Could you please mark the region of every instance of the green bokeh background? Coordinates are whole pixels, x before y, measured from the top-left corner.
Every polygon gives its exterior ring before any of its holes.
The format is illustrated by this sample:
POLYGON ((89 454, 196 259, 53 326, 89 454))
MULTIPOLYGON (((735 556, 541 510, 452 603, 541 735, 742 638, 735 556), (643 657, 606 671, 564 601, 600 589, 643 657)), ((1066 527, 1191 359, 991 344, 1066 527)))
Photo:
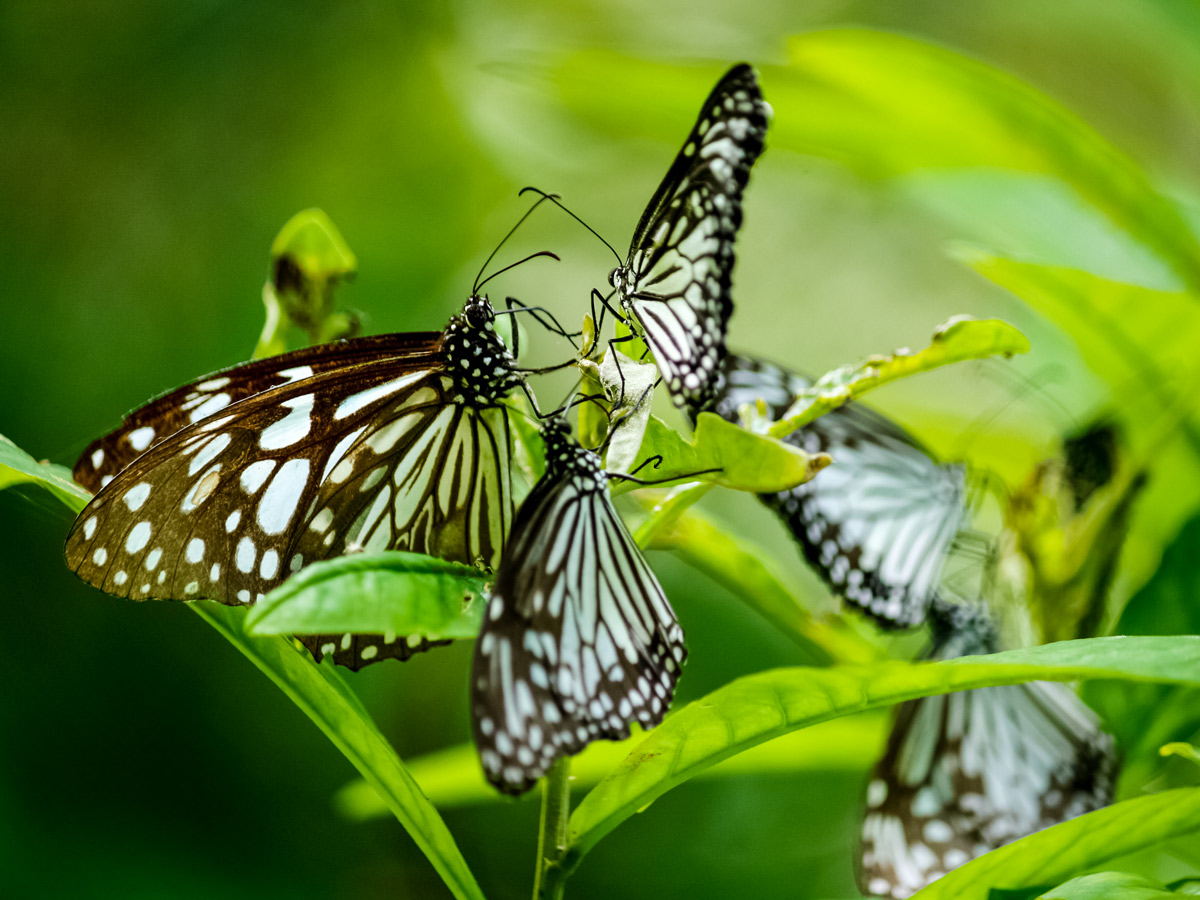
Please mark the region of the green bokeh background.
MULTIPOLYGON (((713 80, 732 61, 783 62, 785 36, 837 24, 886 28, 932 39, 1002 66, 1073 108, 1165 183, 1188 195, 1196 190, 1195 148, 1200 137, 1200 11, 1184 0, 1096 5, 1086 0, 941 2, 594 2, 50 4, 18 1, 0 5, 0 303, 0 430, 36 456, 69 465, 86 444, 148 396, 250 355, 260 325, 269 243, 291 213, 315 205, 329 212, 359 259, 359 276, 339 297, 366 314, 370 332, 437 329, 461 303, 481 262, 526 206, 516 190, 529 183, 556 192, 620 249, 713 80), (686 66, 691 92, 664 100, 657 125, 634 116, 619 129, 624 98, 601 79, 589 87, 612 108, 603 122, 564 103, 557 78, 578 54, 599 51, 686 66)), ((177 605, 117 602, 79 584, 60 562, 67 515, 35 494, 0 492, 0 674, 0 893, 15 897, 445 897, 432 869, 393 820, 350 825, 335 814, 330 797, 354 772, 298 711, 213 631, 177 605)), ((1036 377, 1069 416, 982 365, 929 376, 880 392, 878 403, 948 453, 980 410, 1006 410, 973 438, 992 463, 1017 473, 1048 452, 1055 435, 1104 405, 1104 394, 1082 373, 1069 345, 1012 298, 946 256, 947 219, 903 186, 860 179, 831 163, 773 148, 754 171, 739 252, 731 343, 815 371, 902 346, 923 346, 936 325, 955 313, 1008 317, 1029 333, 1037 352, 1009 369, 1036 377)), ((852 897, 851 849, 862 770, 697 781, 669 794, 596 848, 570 886, 571 897, 654 896, 726 897, 752 884, 755 897, 852 897)), ((688 629, 692 656, 679 695, 690 700, 742 673, 803 661, 795 648, 716 587, 670 557, 651 559, 688 629)), ((352 678, 403 758, 467 740, 466 645, 397 665, 374 666, 352 678)), ((597 241, 549 210, 519 234, 507 257, 551 247, 563 263, 535 262, 494 285, 577 322, 591 286, 603 287, 612 259, 597 241)), ((528 896, 534 854, 536 801, 449 812, 446 818, 489 898, 528 896)), ((719 497, 708 507, 775 547, 818 606, 828 603, 770 519, 746 497, 719 497)))

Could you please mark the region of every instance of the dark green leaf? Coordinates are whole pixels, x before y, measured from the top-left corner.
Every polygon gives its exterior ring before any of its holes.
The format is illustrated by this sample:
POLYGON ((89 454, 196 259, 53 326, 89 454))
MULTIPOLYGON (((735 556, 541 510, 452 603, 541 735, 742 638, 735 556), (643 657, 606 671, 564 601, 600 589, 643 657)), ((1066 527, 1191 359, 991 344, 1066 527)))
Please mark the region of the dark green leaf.
POLYGON ((331 665, 317 665, 285 638, 255 638, 245 634, 243 610, 199 602, 191 607, 236 647, 281 689, 321 730, 373 788, 437 870, 455 897, 480 900, 483 896, 446 825, 355 696, 331 665))

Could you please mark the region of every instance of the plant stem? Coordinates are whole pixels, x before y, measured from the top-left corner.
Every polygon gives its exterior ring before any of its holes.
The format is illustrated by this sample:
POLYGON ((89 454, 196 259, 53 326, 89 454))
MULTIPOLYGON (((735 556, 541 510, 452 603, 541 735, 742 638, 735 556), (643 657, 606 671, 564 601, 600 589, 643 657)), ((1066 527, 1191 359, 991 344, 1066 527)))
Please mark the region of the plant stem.
POLYGON ((570 805, 569 787, 570 777, 570 757, 563 757, 552 766, 543 780, 542 787, 543 791, 538 840, 538 862, 535 877, 534 900, 557 900, 563 896, 567 873, 561 865, 567 846, 570 805))

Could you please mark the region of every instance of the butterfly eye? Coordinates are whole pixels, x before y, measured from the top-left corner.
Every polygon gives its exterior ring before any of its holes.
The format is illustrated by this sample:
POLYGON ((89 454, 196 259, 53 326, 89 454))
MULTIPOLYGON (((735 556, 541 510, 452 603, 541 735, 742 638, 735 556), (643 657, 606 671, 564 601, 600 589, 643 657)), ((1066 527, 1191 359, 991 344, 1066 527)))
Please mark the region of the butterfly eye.
POLYGON ((471 299, 463 310, 468 323, 473 329, 484 329, 495 319, 487 298, 476 298, 471 299))
POLYGON ((611 270, 609 276, 609 282, 612 287, 619 289, 622 278, 622 267, 616 267, 611 270))

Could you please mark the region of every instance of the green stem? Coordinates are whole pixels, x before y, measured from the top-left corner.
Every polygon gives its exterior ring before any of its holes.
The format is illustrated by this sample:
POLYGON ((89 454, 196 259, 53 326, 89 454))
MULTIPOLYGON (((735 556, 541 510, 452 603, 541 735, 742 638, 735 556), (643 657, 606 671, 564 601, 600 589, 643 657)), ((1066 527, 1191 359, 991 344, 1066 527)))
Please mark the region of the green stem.
POLYGON ((543 792, 539 830, 537 871, 535 875, 534 900, 557 900, 562 897, 568 873, 562 864, 568 843, 568 827, 570 807, 569 785, 570 779, 570 757, 563 757, 552 766, 543 780, 543 792))

